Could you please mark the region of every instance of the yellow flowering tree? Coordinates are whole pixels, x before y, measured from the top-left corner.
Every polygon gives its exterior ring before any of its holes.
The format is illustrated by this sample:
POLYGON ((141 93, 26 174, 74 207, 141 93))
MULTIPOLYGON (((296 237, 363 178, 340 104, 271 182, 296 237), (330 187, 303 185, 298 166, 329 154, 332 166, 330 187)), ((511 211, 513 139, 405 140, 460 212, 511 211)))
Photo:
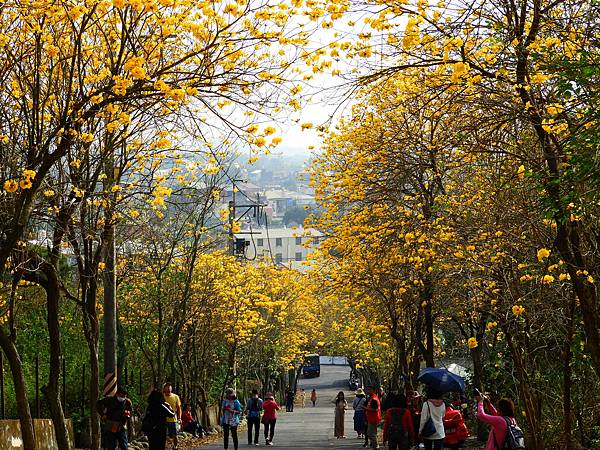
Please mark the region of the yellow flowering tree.
MULTIPOLYGON (((12 252, 29 231, 36 229, 31 217, 44 193, 49 198, 58 195, 49 212, 58 225, 55 244, 59 248, 74 210, 98 199, 97 190, 108 191, 103 201, 104 224, 97 225, 100 218, 95 216, 92 235, 110 237, 118 211, 113 200, 117 199, 127 177, 114 171, 122 164, 142 164, 152 158, 143 151, 136 151, 136 138, 145 144, 152 140, 151 153, 155 157, 183 140, 194 140, 213 160, 195 162, 210 175, 227 165, 229 153, 221 149, 240 137, 256 151, 272 148, 282 140, 261 131, 255 135, 245 130, 249 122, 253 122, 283 106, 298 107, 297 95, 287 90, 285 74, 294 60, 285 50, 305 44, 307 35, 294 31, 292 17, 305 9, 300 4, 201 3, 179 0, 34 2, 15 0, 3 4, 0 25, 0 52, 5 63, 0 71, 3 83, 0 106, 3 122, 0 131, 1 156, 0 185, 3 189, 0 207, 3 239, 0 245, 0 273, 10 272, 12 252), (141 158, 134 162, 127 156, 117 162, 117 147, 141 158), (183 131, 177 136, 171 136, 175 130, 183 131), (70 168, 65 178, 63 168, 70 168)), ((33 430, 18 357, 10 358, 15 381, 25 446, 33 448, 33 430)), ((151 201, 160 210, 171 188, 157 178, 151 201)), ((96 312, 86 311, 92 354, 97 343, 96 312)), ((12 355, 17 355, 13 334, 1 328, 0 345, 12 355)), ((77 223, 87 233, 92 217, 84 212, 77 223)), ((100 251, 92 257, 93 264, 84 268, 95 271, 100 263, 100 251)), ((95 395, 98 383, 93 379, 90 394, 95 395)), ((79 254, 90 256, 82 247, 79 254)), ((57 435, 65 434, 59 425, 57 435)), ((94 435, 98 431, 93 419, 94 435)))
POLYGON ((587 277, 594 274, 595 260, 585 256, 594 245, 596 210, 588 206, 588 187, 595 184, 586 174, 586 161, 590 162, 589 145, 574 146, 569 144, 596 127, 597 118, 589 112, 590 91, 573 87, 589 84, 582 75, 597 59, 597 47, 587 30, 594 28, 598 10, 596 4, 571 1, 552 3, 536 0, 519 6, 469 2, 428 4, 420 1, 398 3, 384 2, 388 8, 367 20, 374 33, 364 33, 363 39, 350 45, 347 53, 353 57, 358 49, 375 48, 374 43, 385 42, 377 56, 381 68, 365 64, 373 69, 361 80, 367 83, 399 72, 409 77, 415 68, 423 70, 423 84, 455 92, 459 103, 476 105, 480 112, 478 119, 482 134, 501 123, 521 126, 530 139, 531 145, 524 145, 522 140, 515 142, 513 152, 522 163, 521 177, 528 174, 538 182, 541 191, 540 208, 556 223, 554 246, 565 264, 577 296, 586 331, 587 345, 596 369, 600 375, 600 340, 596 287, 587 277))
POLYGON ((320 337, 319 333, 306 333, 315 322, 315 299, 304 276, 298 272, 276 268, 264 263, 255 265, 245 264, 221 252, 201 252, 195 260, 191 274, 191 289, 185 290, 187 264, 178 255, 164 264, 144 251, 130 261, 128 269, 124 268, 123 288, 120 303, 121 320, 128 340, 128 354, 141 354, 149 366, 153 383, 160 383, 164 376, 181 381, 183 389, 182 393, 189 402, 203 408, 222 394, 224 387, 238 381, 246 388, 248 380, 259 379, 266 390, 283 370, 297 367, 307 352, 314 348, 320 337), (162 272, 165 276, 157 278, 158 272, 162 272))

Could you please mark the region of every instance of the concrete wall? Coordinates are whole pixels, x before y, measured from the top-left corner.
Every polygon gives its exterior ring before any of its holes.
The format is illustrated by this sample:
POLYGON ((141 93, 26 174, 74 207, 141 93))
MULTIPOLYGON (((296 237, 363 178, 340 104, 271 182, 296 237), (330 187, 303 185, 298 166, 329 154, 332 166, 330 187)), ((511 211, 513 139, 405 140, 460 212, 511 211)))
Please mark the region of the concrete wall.
POLYGON ((204 427, 210 427, 208 428, 215 426, 220 425, 219 421, 218 408, 217 406, 212 406, 207 408, 206 413, 206 423, 203 424, 204 427))
MULTIPOLYGON (((25 450, 21 438, 20 424, 18 420, 0 420, 0 450, 25 450)), ((56 439, 51 419, 34 419, 34 428, 36 443, 36 450, 48 450, 57 448, 56 439)), ((71 420, 67 419, 67 427, 69 431, 70 441, 70 447, 74 449, 73 442, 73 430, 71 420)))

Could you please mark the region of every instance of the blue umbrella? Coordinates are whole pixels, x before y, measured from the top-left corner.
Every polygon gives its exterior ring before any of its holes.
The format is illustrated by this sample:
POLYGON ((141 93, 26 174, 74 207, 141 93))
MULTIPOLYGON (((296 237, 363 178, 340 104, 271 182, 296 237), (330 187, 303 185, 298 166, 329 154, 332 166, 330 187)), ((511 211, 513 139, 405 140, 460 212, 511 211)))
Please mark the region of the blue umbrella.
POLYGON ((455 392, 464 392, 465 386, 465 382, 463 378, 443 368, 425 368, 421 370, 417 380, 440 393, 455 392))

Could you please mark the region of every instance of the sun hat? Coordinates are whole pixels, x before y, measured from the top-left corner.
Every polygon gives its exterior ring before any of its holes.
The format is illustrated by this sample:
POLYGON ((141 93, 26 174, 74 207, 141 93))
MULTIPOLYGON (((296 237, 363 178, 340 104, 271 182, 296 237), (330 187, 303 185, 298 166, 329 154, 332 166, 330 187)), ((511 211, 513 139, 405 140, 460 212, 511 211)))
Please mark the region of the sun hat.
POLYGON ((358 388, 355 393, 357 395, 365 395, 365 393, 363 389, 362 388, 358 388))

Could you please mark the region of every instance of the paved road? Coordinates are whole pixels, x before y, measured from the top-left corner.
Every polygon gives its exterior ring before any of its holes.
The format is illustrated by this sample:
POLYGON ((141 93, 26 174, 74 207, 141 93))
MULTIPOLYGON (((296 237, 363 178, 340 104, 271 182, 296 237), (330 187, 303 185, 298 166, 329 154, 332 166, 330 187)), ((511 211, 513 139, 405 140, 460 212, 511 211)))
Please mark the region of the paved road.
MULTIPOLYGON (((356 434, 353 430, 352 414, 351 407, 345 416, 345 432, 348 438, 338 440, 333 436, 334 406, 332 402, 335 396, 340 390, 344 391, 351 406, 353 394, 348 391, 348 376, 350 371, 349 367, 331 366, 321 366, 321 377, 312 379, 300 380, 299 388, 305 388, 307 395, 307 404, 305 408, 296 407, 293 413, 284 413, 279 414, 272 448, 297 449, 329 449, 333 448, 346 449, 362 448, 362 440, 356 439, 356 434), (318 397, 317 406, 313 409, 309 399, 312 388, 317 388, 318 397)), ((249 448, 247 444, 246 431, 242 430, 240 434, 240 449, 249 448)), ((222 442, 201 449, 203 450, 218 450, 224 448, 222 442)), ((265 448, 264 439, 261 434, 260 446, 265 448)), ((230 449, 234 448, 230 442, 230 449)))

